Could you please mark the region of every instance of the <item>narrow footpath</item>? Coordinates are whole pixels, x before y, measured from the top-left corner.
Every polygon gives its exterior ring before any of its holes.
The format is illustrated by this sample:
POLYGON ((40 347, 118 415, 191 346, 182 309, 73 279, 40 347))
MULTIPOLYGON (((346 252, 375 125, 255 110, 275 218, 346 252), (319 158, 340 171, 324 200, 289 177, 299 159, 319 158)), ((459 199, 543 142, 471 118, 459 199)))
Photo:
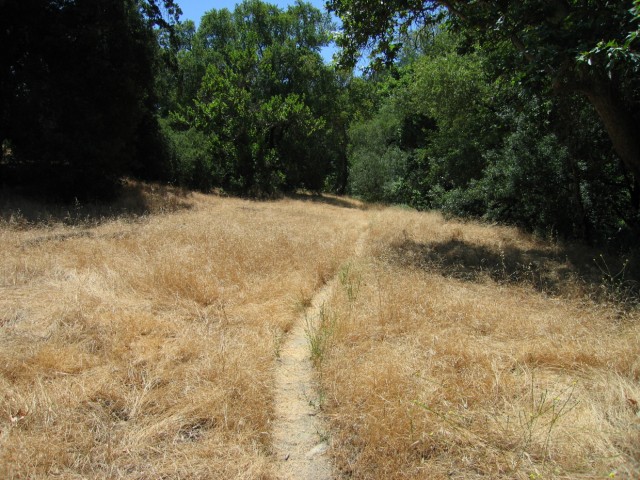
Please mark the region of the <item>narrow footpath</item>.
POLYGON ((311 306, 296 323, 290 332, 282 348, 276 372, 275 408, 276 422, 274 428, 274 445, 280 467, 280 478, 288 480, 329 480, 333 477, 330 463, 326 453, 328 445, 319 408, 319 397, 313 383, 313 368, 310 358, 310 352, 306 334, 307 320, 314 321, 323 303, 329 298, 334 281, 325 285, 314 297, 311 306))
MULTIPOLYGON (((282 347, 275 376, 275 423, 273 429, 274 448, 280 469, 279 475, 282 480, 329 480, 334 478, 330 461, 326 453, 329 447, 328 436, 319 407, 320 399, 314 384, 314 376, 307 336, 307 328, 314 328, 321 308, 328 300, 337 280, 335 276, 331 281, 324 285, 313 298, 310 307, 302 314, 289 333, 282 347)), ((364 232, 357 241, 354 255, 361 256, 365 237, 364 232)))

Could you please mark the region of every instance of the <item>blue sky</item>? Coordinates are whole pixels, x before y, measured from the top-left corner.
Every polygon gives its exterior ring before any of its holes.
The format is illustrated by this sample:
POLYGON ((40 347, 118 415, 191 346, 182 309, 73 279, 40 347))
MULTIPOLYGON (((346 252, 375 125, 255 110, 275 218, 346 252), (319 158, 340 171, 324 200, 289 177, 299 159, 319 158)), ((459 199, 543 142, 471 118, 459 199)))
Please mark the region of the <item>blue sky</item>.
MULTIPOLYGON (((218 10, 223 8, 234 9, 239 0, 219 0, 213 1, 191 0, 176 0, 183 12, 181 20, 193 20, 197 26, 201 18, 205 12, 214 9, 218 10)), ((325 62, 330 62, 333 54, 336 50, 335 46, 324 47, 322 53, 325 62)), ((296 0, 264 0, 268 3, 275 4, 281 8, 285 8, 289 5, 294 4, 296 0)), ((317 8, 323 11, 325 10, 325 0, 306 0, 317 8)))

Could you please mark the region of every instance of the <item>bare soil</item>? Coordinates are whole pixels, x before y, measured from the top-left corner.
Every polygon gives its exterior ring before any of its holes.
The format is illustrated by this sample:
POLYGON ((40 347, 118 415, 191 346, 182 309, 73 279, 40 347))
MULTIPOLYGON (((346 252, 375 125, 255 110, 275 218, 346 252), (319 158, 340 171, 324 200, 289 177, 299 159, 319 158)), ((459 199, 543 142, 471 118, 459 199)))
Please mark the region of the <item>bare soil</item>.
POLYGON ((307 329, 317 316, 317 312, 328 299, 333 282, 321 288, 312 301, 312 305, 299 319, 289 334, 281 350, 275 375, 276 390, 274 395, 276 420, 273 429, 274 449, 279 460, 281 479, 292 479, 324 480, 332 478, 332 469, 326 454, 328 447, 326 432, 320 408, 320 399, 314 380, 313 366, 309 354, 309 347, 307 339, 307 329))

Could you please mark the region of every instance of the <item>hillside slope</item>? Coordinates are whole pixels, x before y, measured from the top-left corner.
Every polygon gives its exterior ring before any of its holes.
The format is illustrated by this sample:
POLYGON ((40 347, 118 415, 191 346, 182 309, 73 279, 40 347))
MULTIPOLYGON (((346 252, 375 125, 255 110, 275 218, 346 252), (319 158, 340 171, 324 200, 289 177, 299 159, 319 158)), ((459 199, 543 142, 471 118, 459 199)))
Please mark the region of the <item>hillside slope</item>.
POLYGON ((283 460, 274 449, 276 369, 284 342, 320 290, 329 283, 317 324, 307 326, 310 356, 314 366, 328 449, 336 477, 365 478, 624 478, 638 475, 640 452, 640 315, 623 287, 602 289, 601 269, 556 245, 547 245, 513 229, 447 221, 437 214, 364 206, 350 199, 309 197, 260 202, 192 194, 159 193, 148 188, 139 194, 147 206, 134 215, 131 205, 110 216, 81 206, 67 215, 56 213, 32 223, 27 206, 5 202, 0 229, 0 477, 4 478, 278 478, 283 460), (359 238, 361 255, 353 255, 359 238))

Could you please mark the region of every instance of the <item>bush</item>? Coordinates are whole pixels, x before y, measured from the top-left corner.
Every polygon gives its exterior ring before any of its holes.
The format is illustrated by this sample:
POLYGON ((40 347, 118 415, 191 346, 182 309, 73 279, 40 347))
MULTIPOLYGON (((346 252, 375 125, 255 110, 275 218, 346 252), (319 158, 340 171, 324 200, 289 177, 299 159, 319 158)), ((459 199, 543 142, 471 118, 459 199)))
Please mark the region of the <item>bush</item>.
POLYGON ((516 129, 506 138, 502 148, 489 152, 485 156, 487 164, 483 177, 476 186, 476 191, 486 199, 486 211, 484 215, 487 219, 512 223, 545 234, 553 232, 566 237, 574 236, 577 219, 574 214, 578 211, 574 204, 578 200, 572 197, 570 172, 568 171, 569 155, 567 148, 560 144, 555 134, 547 132, 535 122, 535 117, 529 112, 516 118, 516 129))
POLYGON ((170 163, 168 177, 171 182, 179 185, 204 191, 210 190, 213 186, 217 175, 212 158, 208 150, 209 143, 207 135, 193 128, 182 130, 172 129, 167 120, 161 120, 162 131, 169 151, 170 163))
POLYGON ((403 174, 406 168, 408 154, 399 147, 402 121, 401 115, 392 101, 386 103, 371 120, 360 122, 352 125, 349 131, 350 148, 349 153, 349 180, 351 193, 369 201, 403 202, 400 193, 403 182, 403 174))

